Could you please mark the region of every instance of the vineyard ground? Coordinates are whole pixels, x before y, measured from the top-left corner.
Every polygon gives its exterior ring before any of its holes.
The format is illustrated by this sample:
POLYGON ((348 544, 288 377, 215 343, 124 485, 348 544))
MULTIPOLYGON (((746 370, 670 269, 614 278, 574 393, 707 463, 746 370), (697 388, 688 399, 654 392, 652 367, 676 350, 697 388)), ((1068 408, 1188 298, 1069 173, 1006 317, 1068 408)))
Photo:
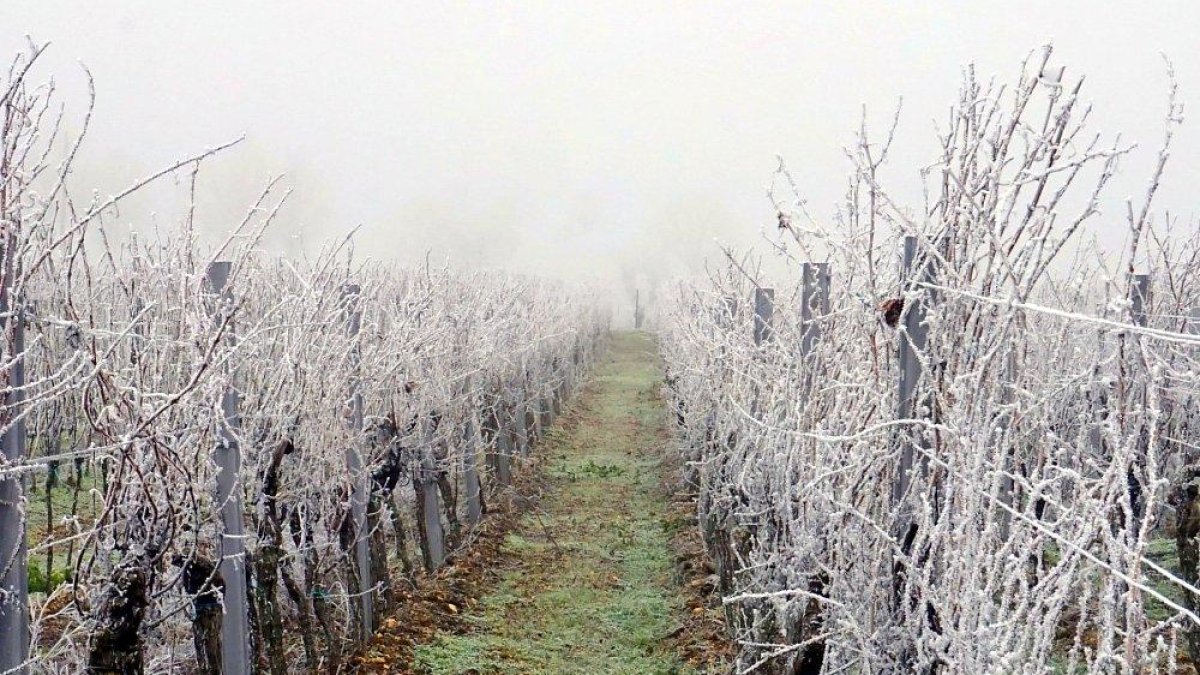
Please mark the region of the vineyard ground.
POLYGON ((698 599, 697 586, 678 572, 681 553, 675 544, 679 530, 691 528, 663 488, 669 439, 660 391, 661 369, 653 340, 643 333, 617 333, 593 377, 537 451, 541 458, 540 477, 546 488, 497 544, 486 588, 465 607, 442 605, 449 613, 463 612, 459 621, 445 622, 411 652, 413 665, 391 662, 382 670, 446 675, 454 673, 601 673, 645 675, 706 672, 706 664, 695 654, 716 654, 723 650, 694 643, 713 640, 717 631, 691 630, 699 621, 719 627, 711 600, 698 599))

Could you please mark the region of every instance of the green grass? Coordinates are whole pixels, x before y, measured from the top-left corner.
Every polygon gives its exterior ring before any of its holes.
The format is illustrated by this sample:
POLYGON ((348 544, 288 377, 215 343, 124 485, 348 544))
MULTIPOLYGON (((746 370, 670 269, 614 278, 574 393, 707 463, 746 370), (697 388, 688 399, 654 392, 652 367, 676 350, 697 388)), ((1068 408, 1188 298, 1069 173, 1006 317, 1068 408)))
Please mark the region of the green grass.
POLYGON ((663 408, 658 396, 659 372, 652 340, 637 333, 616 335, 610 354, 572 412, 580 420, 565 433, 556 428, 538 450, 550 459, 547 473, 557 487, 505 542, 505 553, 517 562, 469 619, 477 629, 468 635, 443 635, 416 650, 416 665, 432 674, 602 673, 618 675, 668 675, 694 672, 679 660, 663 639, 676 628, 684 603, 671 584, 671 555, 663 516, 667 507, 657 489, 660 476, 656 450, 664 439, 663 408))
MULTIPOLYGON (((44 474, 38 473, 32 485, 27 483, 26 503, 26 536, 28 545, 32 549, 45 543, 51 527, 56 528, 59 540, 73 533, 61 528, 62 518, 72 515, 72 504, 75 499, 74 470, 69 464, 60 467, 59 482, 49 493, 53 514, 52 522, 47 523, 47 493, 44 474)), ((31 556, 29 562, 29 591, 35 593, 49 592, 69 579, 73 564, 67 555, 70 545, 64 543, 54 547, 53 568, 47 572, 47 549, 31 556)), ((101 489, 101 480, 98 469, 82 475, 80 482, 76 514, 85 528, 95 516, 96 508, 91 491, 101 489)))
MULTIPOLYGON (((27 532, 30 545, 41 544, 47 533, 45 476, 41 473, 35 473, 36 481, 31 485, 26 483, 26 517, 29 524, 27 532)), ((60 471, 59 483, 50 491, 54 520, 53 525, 57 526, 63 517, 71 515, 73 501, 76 489, 73 483, 74 471, 69 467, 62 467, 60 471)), ((79 487, 78 504, 78 516, 86 522, 94 516, 95 510, 91 491, 101 489, 101 478, 98 470, 92 470, 82 476, 79 487)))
MULTIPOLYGON (((1171 537, 1159 537, 1151 540, 1146 547, 1146 557, 1174 575, 1180 575, 1180 566, 1175 539, 1171 537)), ((1184 603, 1184 592, 1176 583, 1172 582, 1153 570, 1143 567, 1143 580, 1156 591, 1178 604, 1184 603)), ((1175 615, 1175 611, 1156 598, 1148 594, 1143 594, 1144 611, 1147 618, 1155 622, 1167 621, 1175 615)), ((1052 675, 1072 675, 1080 670, 1068 672, 1065 665, 1066 653, 1070 646, 1069 640, 1060 642, 1059 648, 1049 664, 1052 675)), ((1048 564, 1057 564, 1061 557, 1056 546, 1048 546, 1045 553, 1048 564)), ((1180 643, 1180 653, 1186 653, 1186 645, 1180 643)), ((1093 574, 1092 583, 1099 583, 1093 574)))
MULTIPOLYGON (((1147 547, 1147 555, 1152 561, 1176 575, 1180 575, 1180 565, 1175 540, 1171 538, 1161 538, 1151 541, 1147 547)), ((1184 602, 1184 592, 1176 583, 1168 581, 1156 572, 1146 570, 1148 583, 1157 591, 1178 604, 1184 602)), ((1147 617, 1155 621, 1165 621, 1176 613, 1154 597, 1147 595, 1145 599, 1145 612, 1147 617)))

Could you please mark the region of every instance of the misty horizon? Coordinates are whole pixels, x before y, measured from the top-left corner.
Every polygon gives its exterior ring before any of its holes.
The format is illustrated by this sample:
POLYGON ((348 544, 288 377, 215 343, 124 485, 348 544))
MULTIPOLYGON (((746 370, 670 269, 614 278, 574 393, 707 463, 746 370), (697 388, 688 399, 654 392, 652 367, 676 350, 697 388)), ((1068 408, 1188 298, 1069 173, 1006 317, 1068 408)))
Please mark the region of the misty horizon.
MULTIPOLYGON (((37 69, 42 79, 53 77, 67 106, 66 130, 77 131, 87 101, 83 63, 95 78, 97 108, 71 181, 75 192, 109 194, 181 157, 244 135, 246 141, 206 163, 199 182, 198 227, 218 239, 234 225, 269 178, 281 174, 294 192, 264 241, 282 255, 309 252, 355 228, 359 255, 411 264, 430 258, 466 267, 493 267, 560 277, 612 279, 641 275, 649 282, 698 272, 721 255, 719 243, 773 257, 761 235, 776 223, 766 189, 781 155, 796 177, 808 207, 821 222, 833 222, 851 167, 845 156, 865 113, 874 137, 883 135, 900 105, 895 147, 881 176, 908 207, 920 206, 919 169, 937 157, 936 125, 943 123, 967 63, 974 63, 981 78, 1012 82, 1027 55, 1049 41, 1069 77, 1086 76, 1082 97, 1094 103, 1091 127, 1139 146, 1121 165, 1103 212, 1086 233, 1103 248, 1120 249, 1124 236, 1121 199, 1142 194, 1162 133, 1168 84, 1164 54, 1174 65, 1185 110, 1200 102, 1200 56, 1172 26, 1200 20, 1195 4, 1172 3, 1152 12, 1083 12, 1083 4, 1044 7, 1030 3, 966 10, 953 4, 897 9, 878 2, 799 10, 777 5, 666 5, 638 12, 629 5, 518 6, 504 10, 482 5, 345 8, 303 3, 212 11, 124 3, 118 9, 66 1, 0 11, 7 24, 50 46, 37 69), (931 25, 942 38, 925 39, 931 25)), ((1191 227, 1197 217, 1189 190, 1200 177, 1198 134, 1183 124, 1155 208, 1191 227)), ((186 205, 177 185, 157 188, 125 204, 110 230, 173 228, 186 205)), ((11 57, 25 45, 12 31, 0 45, 11 57)))

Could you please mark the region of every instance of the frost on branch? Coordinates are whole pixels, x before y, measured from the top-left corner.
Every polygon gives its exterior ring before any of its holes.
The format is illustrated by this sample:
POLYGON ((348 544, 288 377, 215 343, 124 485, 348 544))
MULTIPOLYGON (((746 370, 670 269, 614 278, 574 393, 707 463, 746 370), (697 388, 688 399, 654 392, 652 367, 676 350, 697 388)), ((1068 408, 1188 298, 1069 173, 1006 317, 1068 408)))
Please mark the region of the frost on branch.
POLYGON ((198 246, 192 220, 203 163, 232 143, 177 161, 113 196, 76 203, 66 180, 79 143, 60 134, 50 86, 26 82, 36 51, 17 60, 0 86, 0 217, 3 221, 4 337, 0 363, 7 399, 0 422, 10 437, 24 427, 25 453, 0 465, 0 486, 21 497, 0 511, 0 542, 19 541, 29 529, 29 550, 0 549, 0 571, 30 569, 30 651, 36 672, 219 672, 233 588, 219 561, 230 540, 230 504, 240 503, 250 659, 260 672, 337 672, 377 616, 363 616, 366 595, 380 616, 420 571, 414 561, 423 558, 431 568, 469 542, 469 528, 486 505, 509 498, 504 477, 516 460, 496 440, 530 418, 535 422, 521 439, 523 451, 588 366, 608 317, 594 290, 497 272, 415 269, 354 259, 343 240, 304 260, 281 260, 264 251, 260 238, 290 194, 277 180, 271 181, 222 243, 198 246), (118 204, 148 183, 170 177, 181 178, 189 208, 178 231, 116 238, 106 231, 118 204), (217 455, 236 453, 226 498, 219 498, 217 455), (230 263, 222 291, 216 294, 204 277, 215 260, 230 263), (423 522, 446 523, 438 557, 423 522), (353 285, 356 322, 351 330, 347 291, 353 285), (371 553, 365 571, 357 555, 365 539, 371 553), (352 505, 361 493, 366 512, 358 519, 352 505))
MULTIPOLYGON (((901 206, 878 177, 893 134, 880 143, 870 140, 865 124, 847 153, 854 165, 847 196, 832 224, 813 218, 783 163, 771 190, 785 242, 772 244, 796 260, 829 260, 833 279, 830 313, 816 317, 821 336, 808 355, 795 299, 774 308, 774 339, 761 348, 752 343, 751 289, 768 283, 735 261, 705 284, 683 285, 676 292, 664 339, 670 398, 678 420, 678 443, 699 489, 699 520, 719 577, 728 622, 742 647, 738 672, 857 673, 1177 672, 1200 645, 1196 567, 1195 464, 1197 370, 1200 293, 1193 261, 1200 245, 1177 224, 1153 222, 1150 207, 1179 115, 1171 85, 1166 138, 1145 197, 1127 209, 1131 244, 1118 261, 1087 248, 1081 235, 1097 222, 1107 185, 1130 146, 1088 130, 1089 108, 1048 48, 1033 55, 1010 86, 978 80, 970 68, 948 119, 939 124, 939 161, 924 169, 925 203, 901 206), (899 399, 900 347, 917 327, 927 336, 914 357, 920 375, 908 406, 899 399), (904 237, 915 237, 915 261, 905 274, 897 264, 904 237), (906 480, 899 473, 906 452, 913 458, 906 480)), ((802 289, 775 288, 778 299, 800 298, 802 289)))

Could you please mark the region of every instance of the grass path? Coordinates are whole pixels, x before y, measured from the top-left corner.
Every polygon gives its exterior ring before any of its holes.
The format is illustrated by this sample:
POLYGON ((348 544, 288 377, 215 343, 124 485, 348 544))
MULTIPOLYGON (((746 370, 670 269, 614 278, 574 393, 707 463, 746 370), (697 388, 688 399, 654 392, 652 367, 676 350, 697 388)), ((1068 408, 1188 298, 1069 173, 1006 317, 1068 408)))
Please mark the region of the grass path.
POLYGON ((664 525, 665 499, 660 490, 659 448, 666 438, 664 411, 659 395, 660 371, 654 342, 643 333, 616 333, 610 350, 569 414, 570 421, 551 430, 540 448, 552 489, 505 541, 505 564, 500 583, 468 619, 472 629, 465 635, 444 634, 416 650, 416 666, 434 674, 561 673, 664 675, 691 672, 663 641, 678 625, 684 608, 682 598, 672 584, 672 558, 664 525))

